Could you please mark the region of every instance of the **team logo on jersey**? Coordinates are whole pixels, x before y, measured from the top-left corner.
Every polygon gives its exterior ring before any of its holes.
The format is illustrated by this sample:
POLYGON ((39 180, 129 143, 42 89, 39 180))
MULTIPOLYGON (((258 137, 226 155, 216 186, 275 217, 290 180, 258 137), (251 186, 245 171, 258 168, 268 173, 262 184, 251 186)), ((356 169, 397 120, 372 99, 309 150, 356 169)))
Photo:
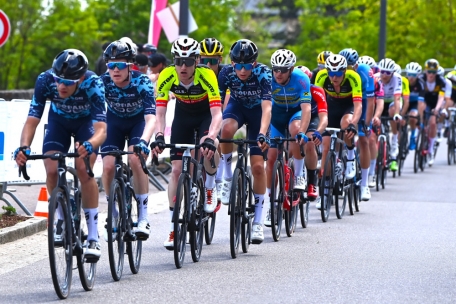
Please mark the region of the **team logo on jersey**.
POLYGON ((279 93, 281 90, 282 89, 279 88, 275 89, 272 93, 273 95, 274 93, 274 95, 279 93))

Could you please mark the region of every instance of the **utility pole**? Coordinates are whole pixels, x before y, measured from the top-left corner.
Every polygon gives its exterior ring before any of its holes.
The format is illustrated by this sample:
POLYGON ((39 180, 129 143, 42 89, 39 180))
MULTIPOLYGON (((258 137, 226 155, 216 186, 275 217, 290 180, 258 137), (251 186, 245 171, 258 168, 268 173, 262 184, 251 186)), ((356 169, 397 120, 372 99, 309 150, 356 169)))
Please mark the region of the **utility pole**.
POLYGON ((189 0, 180 0, 179 19, 179 36, 182 37, 186 37, 188 36, 189 28, 189 0))
POLYGON ((387 4, 387 0, 380 0, 381 4, 380 13, 380 24, 379 39, 378 60, 379 61, 385 58, 386 50, 386 20, 387 4))

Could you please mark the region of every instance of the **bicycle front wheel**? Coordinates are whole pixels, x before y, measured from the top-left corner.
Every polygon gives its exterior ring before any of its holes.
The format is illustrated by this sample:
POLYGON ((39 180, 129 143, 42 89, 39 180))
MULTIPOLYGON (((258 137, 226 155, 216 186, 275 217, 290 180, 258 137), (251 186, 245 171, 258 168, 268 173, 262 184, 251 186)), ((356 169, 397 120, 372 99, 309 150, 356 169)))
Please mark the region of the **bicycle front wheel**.
POLYGON ((454 129, 452 124, 448 133, 447 144, 448 142, 447 151, 447 157, 448 165, 452 165, 454 161, 454 152, 455 148, 454 137, 454 129))
MULTIPOLYGON (((133 227, 137 227, 139 215, 139 203, 133 195, 134 193, 132 188, 127 187, 125 190, 126 195, 125 200, 123 206, 126 210, 127 219, 124 221, 129 224, 131 230, 133 227)), ((133 274, 137 274, 139 271, 141 261, 142 251, 142 240, 137 239, 134 241, 130 240, 126 242, 126 250, 128 257, 130 269, 133 274)))
POLYGON ((200 175, 197 182, 197 192, 192 195, 197 195, 195 199, 197 205, 195 209, 193 209, 191 217, 192 226, 190 230, 190 242, 191 254, 193 262, 197 262, 200 260, 203 242, 204 232, 204 227, 205 223, 203 221, 204 210, 205 194, 205 189, 203 180, 200 175))
POLYGON ((285 185, 283 173, 283 165, 281 161, 277 160, 276 161, 273 168, 272 175, 272 180, 270 196, 271 228, 272 234, 274 241, 279 241, 280 237, 282 224, 283 220, 283 215, 284 189, 285 185))
POLYGON ((67 194, 64 189, 57 187, 53 191, 50 199, 48 217, 48 239, 49 261, 54 288, 57 294, 60 299, 66 299, 70 293, 72 278, 73 256, 72 227, 72 223, 69 212, 67 198, 67 194))
POLYGON ((285 229, 287 236, 290 237, 292 236, 294 232, 296 227, 297 213, 298 213, 297 209, 299 206, 295 203, 299 200, 299 196, 301 195, 300 191, 293 191, 294 187, 294 174, 293 159, 291 158, 287 164, 289 172, 288 185, 288 191, 286 196, 290 205, 288 210, 284 208, 285 229))
POLYGON ((249 251, 249 247, 251 242, 251 234, 253 218, 249 216, 255 209, 254 197, 253 190, 253 179, 250 166, 247 166, 245 173, 244 181, 245 193, 246 197, 243 199, 241 211, 243 216, 241 218, 241 245, 243 253, 247 253, 249 251))
POLYGON ((124 212, 123 208, 124 204, 124 199, 122 187, 118 180, 114 179, 111 185, 108 204, 108 214, 106 219, 107 239, 109 257, 109 261, 112 278, 116 281, 119 281, 122 275, 124 263, 124 248, 125 244, 123 238, 122 221, 124 217, 124 212))
POLYGON ((334 168, 335 164, 335 155, 330 152, 327 156, 325 162, 319 189, 320 190, 321 204, 321 209, 320 207, 322 221, 325 222, 328 220, 332 202, 333 200, 334 176, 335 172, 334 168))
POLYGON ((242 175, 240 169, 236 168, 233 175, 231 187, 230 198, 229 212, 230 218, 230 250, 232 259, 236 258, 239 250, 239 246, 241 238, 241 226, 243 214, 242 207, 242 202, 244 198, 243 185, 242 175))
POLYGON ((183 264, 185 258, 186 246, 186 242, 188 226, 188 221, 189 223, 187 208, 190 202, 190 192, 188 180, 188 176, 184 174, 181 174, 178 181, 176 195, 176 200, 174 208, 173 218, 174 232, 174 259, 176 268, 181 268, 183 264))
POLYGON ((301 192, 300 199, 299 207, 300 211, 300 216, 301 224, 302 228, 307 228, 308 224, 308 219, 309 205, 310 205, 309 201, 305 198, 303 194, 301 192))

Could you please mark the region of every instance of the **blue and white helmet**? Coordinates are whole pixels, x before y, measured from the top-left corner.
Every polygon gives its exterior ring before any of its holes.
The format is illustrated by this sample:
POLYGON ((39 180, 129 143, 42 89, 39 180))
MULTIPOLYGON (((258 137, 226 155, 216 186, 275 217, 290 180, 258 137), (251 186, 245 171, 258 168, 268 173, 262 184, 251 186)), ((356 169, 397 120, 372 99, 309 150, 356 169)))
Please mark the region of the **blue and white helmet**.
POLYGON ((399 74, 399 76, 402 72, 402 69, 396 62, 395 67, 395 72, 399 74))
POLYGON ((372 68, 376 67, 377 65, 376 61, 371 57, 369 56, 360 56, 357 62, 359 64, 365 64, 371 67, 372 68))
POLYGON ((406 73, 416 74, 420 74, 422 72, 422 68, 420 64, 416 62, 411 62, 407 64, 405 68, 406 73))
POLYGON ((395 72, 396 68, 395 67, 395 61, 389 58, 384 58, 386 59, 382 59, 378 64, 378 67, 379 69, 384 71, 395 72))
POLYGON ((287 68, 293 67, 296 63, 296 57, 294 53, 290 50, 284 49, 279 49, 274 52, 271 57, 271 65, 274 67, 289 67, 287 68))
POLYGON ((351 48, 347 48, 342 50, 339 52, 339 55, 341 55, 345 57, 348 65, 355 65, 357 62, 359 58, 357 51, 351 48))
POLYGON ((444 76, 445 72, 445 69, 441 66, 439 66, 437 74, 441 76, 444 76))

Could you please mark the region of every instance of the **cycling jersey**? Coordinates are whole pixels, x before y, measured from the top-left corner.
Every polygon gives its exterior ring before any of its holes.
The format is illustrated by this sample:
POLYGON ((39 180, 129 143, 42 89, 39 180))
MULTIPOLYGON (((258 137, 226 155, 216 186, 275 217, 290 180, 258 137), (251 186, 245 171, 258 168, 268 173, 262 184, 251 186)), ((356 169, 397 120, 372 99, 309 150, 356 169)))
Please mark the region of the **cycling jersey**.
POLYGON ((394 102, 394 97, 397 96, 402 96, 402 81, 401 76, 397 73, 393 73, 389 82, 384 84, 381 80, 381 74, 380 72, 373 75, 377 78, 382 82, 384 94, 384 102, 386 103, 390 103, 394 102))
POLYGON ((105 86, 105 93, 107 105, 109 112, 114 114, 119 117, 124 118, 132 117, 138 115, 148 115, 150 114, 155 115, 155 102, 153 85, 148 76, 137 71, 131 71, 131 77, 130 84, 123 88, 116 86, 108 72, 100 76, 105 86))
POLYGON ((368 99, 366 98, 374 97, 374 89, 375 89, 372 69, 366 64, 358 64, 356 71, 359 75, 361 79, 363 99, 368 99))
POLYGON ((73 95, 67 98, 60 98, 57 89, 57 85, 53 78, 53 73, 51 69, 44 72, 39 75, 36 82, 34 94, 32 98, 28 115, 34 117, 41 119, 46 103, 47 98, 51 100, 51 106, 49 110, 49 119, 61 119, 62 121, 86 118, 90 119, 94 122, 106 122, 105 93, 105 89, 102 81, 93 71, 87 71, 82 82, 77 84, 77 88, 73 95))
POLYGON ((408 79, 406 77, 402 76, 401 78, 402 82, 402 96, 405 97, 410 96, 410 92, 409 83, 408 79))
POLYGON ((311 84, 315 84, 316 77, 320 70, 320 67, 319 69, 318 67, 314 69, 310 72, 312 72, 312 76, 310 80, 311 84))
POLYGON ((427 77, 426 73, 422 73, 424 74, 419 75, 419 79, 423 80, 425 93, 424 98, 424 100, 428 106, 432 109, 437 105, 439 95, 440 96, 444 96, 445 92, 445 87, 446 83, 443 77, 439 75, 436 75, 435 82, 431 83, 427 83, 427 77))
POLYGON ((362 102, 362 85, 360 76, 355 71, 351 70, 346 70, 344 79, 341 84, 339 93, 337 93, 329 77, 326 69, 322 69, 317 75, 315 85, 322 87, 325 91, 327 95, 327 99, 328 103, 331 102, 349 103, 358 102, 362 102))
POLYGON ((281 85, 276 82, 274 77, 272 77, 272 95, 273 107, 290 108, 300 107, 302 103, 311 103, 310 88, 310 81, 308 77, 305 73, 298 69, 294 69, 290 75, 290 79, 286 85, 281 85))
POLYGON ((311 102, 311 112, 312 116, 318 115, 320 113, 327 113, 327 104, 326 100, 325 91, 321 88, 317 86, 313 85, 311 85, 311 97, 312 95, 311 102))
POLYGON ((444 78, 445 82, 446 82, 445 87, 445 97, 447 98, 451 98, 452 94, 452 83, 448 78, 444 78))
POLYGON ((220 89, 220 95, 223 102, 228 88, 230 91, 230 102, 236 102, 249 109, 259 106, 263 100, 271 100, 271 87, 272 71, 265 65, 258 62, 252 70, 251 76, 245 81, 240 80, 237 76, 234 67, 230 65, 223 68, 218 77, 218 81, 220 89))
POLYGON ((423 101, 424 101, 424 92, 425 94, 424 87, 423 79, 417 78, 413 85, 409 83, 410 97, 410 103, 414 102, 423 101))
POLYGON ((171 65, 164 69, 160 74, 157 83, 158 88, 156 101, 157 107, 166 107, 167 105, 169 92, 173 92, 176 98, 176 110, 181 110, 190 114, 199 114, 205 112, 210 112, 210 108, 215 107, 220 107, 221 103, 217 79, 214 72, 209 68, 203 65, 198 65, 195 70, 193 83, 189 86, 184 85, 179 81, 177 72, 175 66, 171 65))
POLYGON ((384 93, 383 86, 379 78, 374 76, 374 85, 375 89, 374 90, 374 94, 377 100, 378 99, 384 99, 384 93))
POLYGON ((446 74, 448 75, 444 76, 452 82, 452 89, 455 90, 456 90, 456 70, 453 70, 446 74))

